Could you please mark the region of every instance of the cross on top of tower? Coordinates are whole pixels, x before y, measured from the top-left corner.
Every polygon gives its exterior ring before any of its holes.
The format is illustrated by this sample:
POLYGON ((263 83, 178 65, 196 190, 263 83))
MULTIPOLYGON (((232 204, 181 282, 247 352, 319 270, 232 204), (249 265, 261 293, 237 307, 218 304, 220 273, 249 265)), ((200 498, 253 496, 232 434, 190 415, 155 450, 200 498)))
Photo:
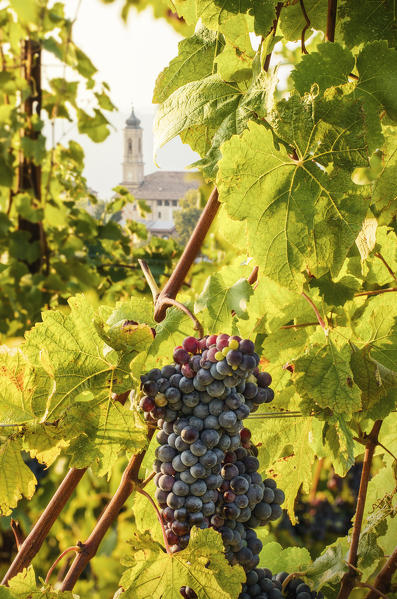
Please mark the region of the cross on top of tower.
POLYGON ((132 107, 130 116, 127 118, 126 123, 127 127, 130 128, 140 128, 140 123, 141 121, 136 117, 133 106, 132 107))

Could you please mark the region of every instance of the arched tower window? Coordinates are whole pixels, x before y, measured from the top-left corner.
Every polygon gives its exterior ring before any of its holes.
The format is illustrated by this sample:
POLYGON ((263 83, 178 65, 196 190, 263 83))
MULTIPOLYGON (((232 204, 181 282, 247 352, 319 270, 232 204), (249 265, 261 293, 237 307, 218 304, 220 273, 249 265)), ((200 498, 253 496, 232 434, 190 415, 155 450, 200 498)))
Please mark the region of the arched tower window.
POLYGON ((141 139, 139 139, 138 143, 139 153, 143 152, 142 151, 141 144, 141 139))
POLYGON ((131 156, 132 152, 132 143, 131 139, 128 139, 128 147, 127 145, 128 151, 128 155, 131 156))

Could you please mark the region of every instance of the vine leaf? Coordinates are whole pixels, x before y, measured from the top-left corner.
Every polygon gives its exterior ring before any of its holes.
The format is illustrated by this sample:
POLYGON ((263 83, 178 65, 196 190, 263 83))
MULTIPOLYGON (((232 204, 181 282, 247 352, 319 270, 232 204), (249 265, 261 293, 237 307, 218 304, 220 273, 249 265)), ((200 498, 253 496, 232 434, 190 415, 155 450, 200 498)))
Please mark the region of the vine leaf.
POLYGON ((10 352, 2 351, 0 354, 0 422, 4 424, 23 423, 35 420, 35 415, 31 405, 35 380, 35 369, 23 357, 22 353, 18 351, 14 355, 10 352))
MULTIPOLYGON (((134 353, 131 339, 128 353, 119 354, 105 343, 98 333, 94 324, 95 312, 87 300, 82 295, 69 299, 70 313, 66 314, 54 310, 43 313, 43 322, 36 325, 27 335, 24 351, 31 361, 40 363, 46 371, 46 375, 52 379, 53 385, 50 395, 44 389, 40 407, 46 409, 42 419, 58 418, 81 392, 90 390, 98 401, 109 399, 113 393, 122 393, 130 388, 131 382, 128 364, 134 353)), ((138 330, 139 343, 141 343, 140 331, 138 330)))
POLYGON ((300 395, 314 410, 317 406, 323 409, 329 409, 337 415, 343 415, 348 418, 361 408, 361 395, 358 386, 354 383, 352 370, 349 364, 352 352, 351 348, 347 343, 328 338, 324 344, 314 343, 304 355, 294 361, 295 371, 295 384, 300 395))
POLYGON ((114 401, 98 404, 96 399, 89 403, 76 403, 70 407, 63 421, 61 430, 70 443, 66 451, 71 457, 70 467, 83 468, 91 465, 99 476, 110 475, 114 464, 123 450, 130 456, 145 448, 147 441, 147 427, 140 419, 136 411, 127 406, 114 401))
POLYGON ((209 333, 217 333, 221 331, 231 331, 232 323, 232 317, 231 312, 233 311, 241 318, 247 318, 247 305, 249 297, 253 294, 252 286, 248 283, 247 278, 251 269, 249 266, 238 266, 234 267, 227 267, 216 273, 208 278, 200 295, 197 299, 195 305, 195 310, 198 312, 204 311, 202 319, 206 329, 209 333))
MULTIPOLYGON (((164 542, 162 532, 160 526, 153 526, 153 507, 145 496, 139 493, 133 493, 133 503, 132 507, 134 514, 134 524, 141 535, 144 531, 151 530, 151 539, 158 542, 161 544, 164 542)), ((145 487, 145 491, 155 500, 155 495, 156 485, 152 479, 145 487)), ((153 463, 154 454, 152 457, 151 464, 153 463)))
POLYGON ((37 585, 35 574, 33 567, 30 566, 18 574, 9 581, 9 588, 1 586, 0 589, 0 599, 78 599, 78 596, 72 592, 68 591, 62 592, 52 590, 50 586, 46 585, 37 585))
POLYGON ((272 541, 265 544, 260 555, 260 567, 269 568, 273 573, 285 571, 292 572, 296 572, 304 570, 311 564, 311 557, 309 552, 306 548, 300 547, 289 547, 284 550, 279 543, 272 541))
POLYGON ((321 453, 325 453, 324 457, 330 456, 335 473, 343 478, 354 464, 354 445, 353 434, 346 421, 341 415, 337 417, 330 418, 324 423, 323 434, 323 447, 321 453))
POLYGON ((275 18, 275 11, 278 0, 217 0, 213 1, 205 0, 197 0, 197 18, 201 19, 205 25, 211 29, 222 32, 233 44, 243 50, 251 47, 249 40, 249 32, 254 31, 258 35, 267 36, 275 18))
POLYGON ((362 392, 362 403, 368 417, 377 418, 384 418, 395 408, 396 402, 394 396, 396 392, 397 384, 397 372, 390 370, 374 359, 370 356, 371 346, 366 346, 361 350, 353 351, 350 362, 355 382, 362 392))
POLYGON ((125 598, 144 599, 180 599, 180 586, 188 586, 194 589, 200 599, 229 599, 238 595, 245 577, 243 569, 239 566, 230 566, 223 554, 224 549, 220 534, 211 529, 201 530, 193 528, 188 547, 184 550, 172 555, 166 554, 160 545, 151 539, 150 533, 137 535, 130 541, 132 553, 123 559, 123 564, 128 567, 121 579, 120 584, 125 590, 125 598))
POLYGON ((395 183, 397 176, 397 136, 386 130, 384 133, 385 142, 382 148, 383 158, 381 171, 373 184, 374 189, 373 194, 373 201, 376 214, 380 216, 382 223, 391 222, 397 210, 397 191, 395 183))
POLYGON ((155 143, 154 154, 163 145, 182 132, 194 126, 200 125, 219 126, 230 113, 234 112, 241 97, 241 92, 235 84, 225 82, 217 75, 211 75, 202 80, 190 82, 174 91, 161 105, 157 113, 154 125, 155 143))
MULTIPOLYGON (((299 2, 294 3, 290 3, 284 6, 280 14, 280 28, 286 40, 291 41, 295 41, 300 40, 302 31, 306 24, 299 2)), ((320 0, 305 0, 304 5, 313 29, 325 31, 327 18, 327 5, 320 0)))
POLYGON ((282 147, 275 149, 272 132, 251 121, 241 136, 234 136, 221 147, 222 154, 217 179, 221 202, 225 202, 229 214, 233 219, 247 221, 250 254, 258 264, 263 265, 263 273, 287 288, 301 290, 305 278, 303 271, 308 268, 316 278, 329 271, 335 276, 342 265, 348 250, 355 241, 367 209, 362 187, 355 186, 351 180, 350 171, 365 160, 366 146, 360 123, 359 107, 349 101, 337 100, 313 105, 294 96, 287 102, 281 102, 273 119, 274 130, 299 153, 297 161, 282 147), (326 169, 333 163, 334 167, 329 173, 326 169))
POLYGON ((78 109, 77 113, 78 121, 78 129, 80 134, 85 134, 93 141, 97 143, 104 141, 108 136, 110 132, 109 129, 109 121, 100 110, 94 108, 94 115, 92 116, 87 113, 82 109, 78 109))
POLYGON ((304 494, 309 492, 312 479, 312 471, 315 455, 309 445, 309 441, 312 430, 312 418, 300 419, 299 428, 299 437, 294 438, 293 447, 293 453, 281 458, 274 462, 269 470, 270 475, 275 477, 279 486, 283 489, 286 499, 283 505, 288 511, 292 524, 296 524, 296 518, 294 513, 295 499, 300 488, 304 494))
MULTIPOLYGON (((358 56, 356 64, 359 77, 355 93, 360 98, 368 116, 369 121, 375 121, 383 108, 391 119, 397 120, 397 50, 389 48, 386 41, 377 41, 365 45, 358 56)), ((383 138, 379 134, 379 143, 378 148, 383 138)))
POLYGON ((323 552, 307 569, 307 574, 313 582, 316 589, 319 589, 325 585, 336 584, 341 580, 344 574, 348 569, 346 562, 346 558, 349 547, 349 541, 347 537, 338 539, 334 544, 327 547, 323 552))
POLYGON ((390 47, 396 47, 397 43, 397 35, 395 7, 393 2, 385 2, 381 0, 363 0, 358 3, 352 2, 349 0, 341 0, 338 4, 338 15, 340 18, 340 32, 343 37, 345 43, 349 48, 359 46, 364 42, 383 40, 387 40, 390 47))
POLYGON ((0 516, 8 516, 23 496, 30 500, 33 495, 36 487, 36 479, 33 473, 24 462, 21 456, 21 440, 10 438, 0 445, 0 475, 1 479, 0 492, 0 516))
POLYGON ((360 317, 354 331, 361 340, 372 348, 371 357, 385 367, 392 371, 397 371, 397 305, 392 293, 378 295, 368 299, 362 310, 360 310, 360 317))
POLYGON ((348 82, 348 77, 354 67, 355 62, 352 53, 348 50, 343 48, 337 43, 323 43, 318 45, 315 52, 302 56, 301 60, 295 68, 291 75, 296 88, 301 95, 310 92, 311 88, 314 83, 318 86, 320 93, 324 93, 327 88, 342 85, 348 82))
POLYGON ((68 441, 65 440, 60 433, 58 427, 48 426, 44 424, 35 422, 29 425, 25 430, 23 438, 23 449, 29 453, 32 458, 36 458, 39 462, 44 463, 50 467, 60 454, 68 445, 68 441))
POLYGON ((189 38, 182 40, 178 45, 178 56, 174 58, 166 68, 161 72, 156 81, 153 97, 153 103, 159 103, 164 102, 175 90, 190 82, 199 80, 211 75, 214 69, 214 61, 218 53, 222 50, 223 42, 215 32, 210 31, 204 27, 200 27, 196 31, 194 35, 189 38))
POLYGON ((372 285, 374 284, 380 287, 389 284, 393 283, 393 277, 388 269, 377 253, 379 252, 390 268, 395 273, 397 273, 397 237, 392 228, 382 226, 377 228, 376 233, 376 242, 373 253, 369 257, 367 261, 368 269, 368 273, 366 273, 366 280, 372 285))

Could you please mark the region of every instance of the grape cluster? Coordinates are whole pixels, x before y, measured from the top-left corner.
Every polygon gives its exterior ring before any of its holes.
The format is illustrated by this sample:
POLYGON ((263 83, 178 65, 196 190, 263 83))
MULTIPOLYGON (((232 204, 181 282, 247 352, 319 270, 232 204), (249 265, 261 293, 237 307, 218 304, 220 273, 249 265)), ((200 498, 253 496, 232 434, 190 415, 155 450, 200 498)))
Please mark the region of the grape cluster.
MULTIPOLYGON (((160 507, 168 543, 173 553, 188 546, 191 528, 195 526, 202 528, 212 527, 221 533, 228 563, 242 565, 250 579, 257 578, 262 571, 257 569, 262 544, 253 529, 281 517, 284 494, 270 478, 263 480, 258 472, 257 448, 250 442, 251 434, 241 421, 263 404, 272 401, 274 394, 270 387, 271 377, 268 373, 259 371, 259 357, 256 353, 252 341, 222 334, 199 339, 188 337, 173 351, 174 364, 153 369, 142 377, 142 395, 140 405, 148 422, 155 423, 158 428, 154 467, 156 488, 155 497, 160 507)), ((262 593, 262 599, 267 596, 261 586, 246 583, 240 598, 245 599, 259 589, 262 593)), ((194 599, 197 593, 189 587, 182 587, 180 592, 185 599, 194 599)))
POLYGON ((243 585, 239 599, 311 599, 324 599, 323 593, 319 592, 311 591, 310 587, 299 578, 291 578, 283 588, 283 582, 288 578, 288 573, 282 572, 275 575, 267 568, 255 568, 248 572, 246 581, 243 585))
POLYGON ((285 497, 272 480, 263 482, 257 471, 259 466, 250 438, 250 431, 243 427, 242 420, 264 403, 271 401, 275 395, 270 387, 271 378, 268 373, 258 371, 259 358, 251 341, 228 335, 212 335, 199 340, 188 336, 174 351, 174 363, 159 369, 153 369, 142 377, 142 390, 145 394, 139 403, 148 421, 155 421, 158 427, 155 469, 156 499, 161 509, 168 542, 174 552, 187 546, 192 525, 204 528, 212 526, 221 532, 225 542, 227 556, 232 563, 241 563, 247 570, 258 565, 261 545, 252 528, 282 515, 280 505, 285 497))

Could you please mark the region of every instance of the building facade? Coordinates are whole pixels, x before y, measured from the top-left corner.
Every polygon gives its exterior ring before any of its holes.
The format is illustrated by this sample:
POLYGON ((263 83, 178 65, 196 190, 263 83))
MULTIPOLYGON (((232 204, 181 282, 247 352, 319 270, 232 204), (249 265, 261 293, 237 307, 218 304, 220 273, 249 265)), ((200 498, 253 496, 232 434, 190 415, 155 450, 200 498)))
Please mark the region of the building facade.
POLYGON ((174 211, 180 209, 179 202, 189 190, 198 188, 200 184, 199 179, 180 171, 164 171, 160 170, 144 175, 143 149, 143 130, 132 108, 131 114, 126 121, 123 138, 123 179, 121 183, 137 200, 144 200, 148 205, 151 211, 142 219, 136 203, 128 204, 123 210, 123 220, 133 220, 144 223, 152 235, 167 238, 175 234, 174 218, 173 217, 174 211))

